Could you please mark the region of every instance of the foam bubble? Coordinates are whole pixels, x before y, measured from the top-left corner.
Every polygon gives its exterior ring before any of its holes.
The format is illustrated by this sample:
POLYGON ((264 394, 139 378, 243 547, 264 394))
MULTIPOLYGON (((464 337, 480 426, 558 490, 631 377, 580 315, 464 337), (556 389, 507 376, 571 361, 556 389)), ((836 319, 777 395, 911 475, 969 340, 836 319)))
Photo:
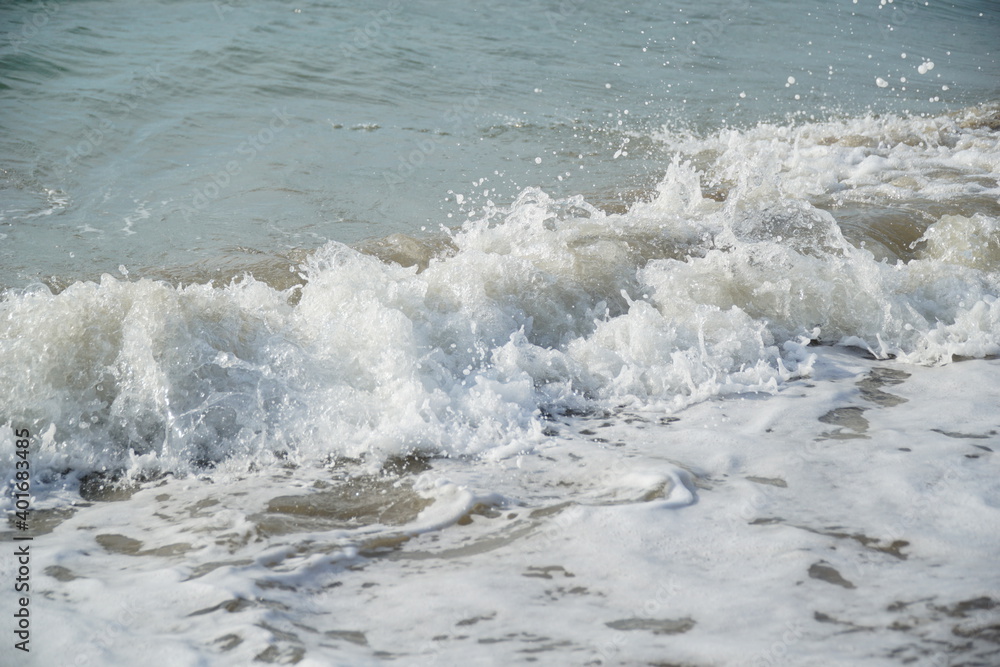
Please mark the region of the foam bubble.
POLYGON ((633 406, 675 410, 716 395, 779 390, 783 383, 811 372, 810 340, 854 345, 922 364, 1000 353, 1000 215, 992 182, 1000 153, 987 108, 932 118, 868 118, 723 131, 704 137, 665 134, 659 138, 674 157, 652 196, 622 214, 607 214, 578 196, 559 200, 530 187, 507 207, 492 206, 439 241, 389 240, 364 252, 334 242, 315 252, 300 269, 302 283, 281 291, 248 277, 225 285, 174 286, 152 280, 80 282, 55 295, 42 288, 7 294, 2 303, 0 423, 25 423, 49 436, 39 453, 47 470, 120 470, 132 475, 265 465, 276 459, 370 458, 375 461, 413 453, 501 457, 531 448, 543 440, 543 412, 633 406), (908 202, 922 212, 900 220, 897 211, 908 202), (979 201, 982 211, 962 213, 979 201))

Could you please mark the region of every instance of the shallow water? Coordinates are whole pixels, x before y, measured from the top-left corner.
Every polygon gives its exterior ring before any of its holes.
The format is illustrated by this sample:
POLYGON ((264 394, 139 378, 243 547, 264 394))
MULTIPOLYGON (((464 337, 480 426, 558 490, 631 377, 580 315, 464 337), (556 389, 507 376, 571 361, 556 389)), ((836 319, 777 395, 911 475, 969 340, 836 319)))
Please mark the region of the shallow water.
POLYGON ((1000 303, 1000 101, 995 2, 647 2, 619 8, 586 2, 467 4, 181 2, 7 4, 0 12, 0 146, 5 159, 0 204, 0 466, 15 479, 17 428, 31 431, 31 530, 5 529, 33 539, 34 664, 131 664, 154 651, 168 664, 523 664, 989 664, 996 645, 998 494, 1000 303))
POLYGON ((616 8, 589 2, 507 2, 493 5, 307 2, 295 5, 259 0, 223 2, 5 3, 0 20, 5 36, 0 66, 6 91, 0 103, 0 154, 4 155, 0 224, 4 286, 22 286, 39 280, 60 285, 119 271, 201 283, 216 269, 224 281, 240 269, 256 269, 258 260, 316 248, 328 240, 347 242, 457 225, 489 200, 509 204, 524 187, 536 186, 557 197, 580 194, 599 207, 624 207, 660 180, 673 150, 649 139, 660 129, 705 132, 791 118, 814 120, 871 113, 936 114, 998 99, 996 50, 999 19, 993 2, 668 2, 644 2, 616 8), (777 30, 785 37, 782 49, 772 49, 777 30))

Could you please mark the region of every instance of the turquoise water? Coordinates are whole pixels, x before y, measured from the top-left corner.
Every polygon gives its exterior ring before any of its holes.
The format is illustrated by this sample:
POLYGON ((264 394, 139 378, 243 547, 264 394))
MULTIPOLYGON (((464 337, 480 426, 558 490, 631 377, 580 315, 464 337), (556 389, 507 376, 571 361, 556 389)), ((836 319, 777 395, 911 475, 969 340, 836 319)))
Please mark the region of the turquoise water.
POLYGON ((1000 206, 997 36, 1000 16, 996 3, 798 2, 639 3, 625 7, 579 2, 473 5, 453 2, 371 5, 179 2, 27 4, 5 8, 0 280, 5 286, 0 424, 26 420, 39 432, 55 427, 53 468, 180 471, 299 448, 304 456, 482 453, 535 442, 544 413, 635 404, 674 411, 715 395, 777 389, 800 372, 803 339, 837 343, 924 364, 997 354, 1000 206))
MULTIPOLYGON (((1000 414, 1000 6, 997 2, 765 1, 336 2, 93 1, 2 3, 0 21, 0 480, 30 479, 30 502, 5 486, 1 537, 31 536, 32 654, 16 664, 168 665, 456 665, 507 664, 848 666, 996 664, 1000 537, 1000 414)), ((14 581, 20 562, 0 556, 0 581, 14 581)), ((0 615, 13 625, 14 597, 3 595, 0 615)))
POLYGON ((1000 12, 995 2, 817 2, 720 0, 613 4, 581 1, 476 3, 193 1, 6 3, 0 11, 0 155, 3 159, 0 201, 0 285, 21 286, 41 281, 59 288, 107 273, 201 282, 251 271, 282 286, 290 265, 329 239, 349 243, 454 226, 488 202, 510 203, 524 187, 536 186, 557 197, 581 194, 595 205, 614 211, 642 197, 663 177, 672 152, 653 138, 660 129, 711 132, 721 127, 887 113, 936 114, 1000 98, 1000 12))

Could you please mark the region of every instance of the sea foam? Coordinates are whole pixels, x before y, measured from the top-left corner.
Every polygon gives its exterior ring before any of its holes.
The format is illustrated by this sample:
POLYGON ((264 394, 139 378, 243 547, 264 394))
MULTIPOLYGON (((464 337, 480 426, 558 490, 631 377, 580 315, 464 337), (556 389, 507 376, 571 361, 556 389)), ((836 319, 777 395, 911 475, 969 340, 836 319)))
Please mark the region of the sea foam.
POLYGON ((935 118, 868 117, 799 125, 763 125, 699 137, 664 134, 665 175, 653 192, 622 214, 604 212, 579 197, 554 199, 538 188, 526 188, 509 206, 488 206, 465 224, 426 241, 382 243, 358 249, 332 242, 314 252, 299 269, 300 283, 280 290, 249 276, 224 284, 171 284, 146 279, 79 282, 56 294, 41 288, 6 293, 2 306, 0 421, 50 434, 39 451, 44 471, 117 471, 132 475, 244 467, 290 457, 310 460, 387 457, 411 454, 508 456, 541 442, 546 414, 625 407, 674 411, 716 395, 778 391, 784 382, 811 372, 810 343, 844 344, 923 365, 1000 354, 1000 212, 996 203, 1000 140, 988 123, 995 109, 984 107, 935 118), (870 221, 867 227, 840 225, 837 216, 870 221), (393 262, 374 256, 391 245, 393 262), (969 197, 986 204, 970 212, 969 197))

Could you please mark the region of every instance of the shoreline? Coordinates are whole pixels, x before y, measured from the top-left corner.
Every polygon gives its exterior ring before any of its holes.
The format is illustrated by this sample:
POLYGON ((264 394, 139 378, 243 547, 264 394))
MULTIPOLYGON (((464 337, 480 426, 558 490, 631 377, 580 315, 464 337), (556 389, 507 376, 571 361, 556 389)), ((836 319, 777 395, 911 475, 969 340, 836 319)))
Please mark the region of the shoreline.
MULTIPOLYGON (((957 660, 985 665, 998 644, 990 629, 1000 600, 1000 578, 987 577, 1000 535, 985 528, 999 521, 996 477, 1000 422, 981 407, 1000 400, 1000 360, 978 360, 931 368, 863 358, 844 348, 820 348, 812 377, 790 382, 775 396, 733 397, 693 405, 663 424, 651 414, 562 418, 552 424, 558 432, 531 453, 493 460, 429 459, 429 468, 352 487, 368 498, 347 506, 328 470, 296 468, 239 481, 162 480, 124 500, 86 506, 32 544, 41 594, 34 609, 39 657, 64 656, 100 622, 112 623, 123 598, 138 606, 127 633, 172 656, 171 665, 195 664, 194 656, 212 655, 216 664, 240 664, 255 658, 369 664, 404 658, 409 664, 452 664, 485 655, 519 664, 531 656, 583 664, 645 665, 664 661, 688 665, 826 664, 885 665, 908 657, 927 665, 957 660), (77 614, 89 619, 61 638, 45 634, 77 614), (162 634, 168 626, 180 629, 176 640, 162 634), (140 601, 129 590, 146 591, 140 601)), ((131 640, 100 654, 107 664, 125 664, 135 657, 131 640)))

